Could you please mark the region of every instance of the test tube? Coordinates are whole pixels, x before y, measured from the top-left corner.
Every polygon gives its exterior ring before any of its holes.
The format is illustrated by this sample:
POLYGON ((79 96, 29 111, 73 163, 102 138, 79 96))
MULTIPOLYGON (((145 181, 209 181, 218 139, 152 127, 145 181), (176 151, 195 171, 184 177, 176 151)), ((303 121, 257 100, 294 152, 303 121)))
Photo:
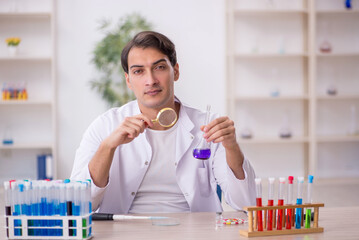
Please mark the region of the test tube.
POLYGON ((67 215, 67 211, 66 194, 66 187, 65 183, 60 183, 59 185, 60 199, 59 197, 60 211, 60 216, 65 216, 67 215))
MULTIPOLYGON (((46 216, 47 214, 47 202, 46 183, 45 181, 40 181, 39 184, 39 192, 38 192, 40 200, 39 211, 39 215, 42 216, 46 216)), ((43 235, 41 236, 46 236, 47 234, 47 229, 43 228, 47 226, 47 221, 45 220, 39 220, 39 226, 41 226, 41 228, 39 230, 39 234, 43 235)))
MULTIPOLYGON (((284 204, 284 199, 285 183, 285 179, 284 177, 280 177, 279 180, 278 201, 278 206, 283 206, 284 204)), ((283 209, 279 209, 278 211, 277 222, 277 230, 282 230, 283 218, 283 209)))
MULTIPOLYGON (((25 206, 24 205, 25 211, 24 209, 25 215, 30 216, 32 215, 32 195, 31 182, 27 181, 24 181, 24 188, 25 198, 24 202, 25 206)), ((28 234, 29 236, 33 236, 34 234, 34 229, 30 228, 28 230, 28 234)), ((33 220, 29 220, 28 222, 28 226, 34 226, 34 222, 33 220)))
MULTIPOLYGON (((315 178, 311 175, 309 175, 308 178, 307 195, 307 199, 306 203, 310 204, 312 201, 312 192, 313 178, 315 178)), ((310 228, 311 218, 311 208, 307 208, 306 211, 305 228, 310 228)))
POLYGON ((24 184, 25 201, 24 199, 25 207, 25 213, 27 216, 31 216, 31 204, 32 200, 31 191, 31 183, 29 181, 25 181, 24 184))
MULTIPOLYGON (((11 184, 12 211, 13 211, 12 214, 14 216, 19 216, 21 213, 21 208, 19 200, 19 196, 18 190, 19 192, 18 182, 14 181, 11 184)), ((21 228, 15 228, 14 231, 14 235, 17 236, 21 236, 22 233, 21 228)), ((21 225, 21 220, 17 219, 14 219, 14 227, 20 227, 21 225)))
MULTIPOLYGON (((261 207, 262 205, 262 191, 261 178, 255 178, 256 188, 256 203, 258 207, 261 207)), ((263 231, 262 214, 262 210, 258 210, 260 211, 257 211, 258 230, 259 231, 263 231)))
MULTIPOLYGON (((91 179, 89 179, 85 180, 89 183, 87 185, 87 189, 86 193, 87 199, 89 206, 89 211, 86 213, 91 213, 92 211, 92 206, 91 191, 91 183, 92 183, 91 179)), ((92 215, 90 215, 89 218, 89 223, 91 226, 92 222, 92 215)), ((91 233, 91 229, 92 231, 91 227, 89 232, 91 233)))
MULTIPOLYGON (((10 182, 6 181, 4 183, 5 202, 5 215, 7 216, 11 216, 11 203, 12 203, 11 199, 11 195, 10 182)), ((7 217, 6 218, 6 227, 10 226, 9 225, 9 221, 7 217)), ((8 238, 9 238, 9 230, 7 227, 6 233, 8 238)))
MULTIPOLYGON (((44 184, 46 184, 46 189, 47 207, 47 211, 46 209, 47 216, 53 216, 55 212, 54 201, 55 198, 54 193, 55 195, 54 188, 54 182, 50 181, 48 181, 44 184)), ((47 235, 50 236, 54 236, 55 234, 55 229, 51 228, 49 229, 47 229, 47 235)), ((53 220, 48 220, 47 222, 47 226, 50 227, 56 226, 55 225, 55 221, 53 220)))
MULTIPOLYGON (((54 215, 60 215, 60 199, 61 195, 60 190, 60 183, 62 183, 62 180, 55 180, 57 181, 53 181, 53 190, 52 188, 53 194, 53 199, 54 211, 54 215)), ((53 230, 55 236, 62 236, 60 227, 53 230)), ((56 219, 58 220, 54 220, 54 226, 58 226, 58 227, 62 226, 62 222, 61 219, 56 219)))
MULTIPOLYGON (((303 189, 304 177, 298 177, 298 186, 297 199, 296 203, 297 205, 301 205, 302 204, 303 194, 303 189)), ((296 229, 300 229, 301 227, 301 223, 302 209, 300 208, 296 208, 296 214, 295 227, 296 229)))
POLYGON ((47 207, 46 190, 45 181, 40 181, 39 184, 39 191, 40 205, 40 216, 45 216, 46 214, 47 207))
MULTIPOLYGON (((60 183, 62 183, 62 180, 57 180, 52 182, 54 182, 53 189, 54 202, 53 200, 54 206, 54 215, 60 215, 60 206, 59 202, 60 198, 60 183)), ((56 224, 58 226, 60 226, 58 221, 56 224)))
MULTIPOLYGON (((293 182, 294 178, 293 176, 289 176, 288 179, 288 183, 287 200, 287 204, 290 205, 292 204, 293 194, 293 182)), ((293 209, 289 208, 285 211, 287 211, 286 218, 286 229, 291 229, 292 221, 292 213, 293 209)))
MULTIPOLYGON (((67 212, 67 216, 72 216, 73 214, 73 184, 69 181, 71 180, 66 179, 64 182, 66 183, 66 198, 67 212)), ((73 236, 74 232, 74 229, 70 228, 72 229, 69 229, 69 236, 73 236)), ((69 223, 69 227, 73 227, 73 221, 71 220, 69 220, 68 225, 69 223)))
MULTIPOLYGON (((91 183, 92 183, 91 179, 88 179, 86 180, 88 184, 87 185, 86 195, 88 204, 89 205, 88 212, 86 213, 90 214, 89 216, 89 225, 93 224, 92 223, 92 215, 90 213, 92 212, 92 207, 91 190, 91 183)), ((92 234, 92 227, 89 228, 88 236, 91 236, 92 234)))
MULTIPOLYGON (((88 182, 82 182, 81 185, 81 203, 80 214, 81 216, 85 216, 87 213, 88 215, 89 207, 87 196, 87 188, 88 182)), ((82 227, 87 227, 87 218, 83 217, 82 220, 82 227)), ((87 230, 85 229, 82 230, 83 238, 85 238, 89 235, 87 235, 87 230)))
MULTIPOLYGON (((34 216, 39 216, 40 214, 40 204, 41 200, 40 195, 40 190, 39 183, 38 181, 34 181, 32 184, 32 199, 31 210, 31 214, 34 216)), ((39 220, 33 220, 33 226, 39 227, 40 225, 40 224, 39 220)), ((40 235, 40 229, 37 228, 36 230, 35 228, 33 234, 36 236, 40 235)))
POLYGON ((7 216, 11 216, 11 195, 10 182, 6 181, 4 183, 5 199, 5 215, 7 216))
MULTIPOLYGON (((274 184, 275 178, 271 178, 273 177, 269 178, 268 177, 269 182, 268 189, 268 206, 273 206, 274 202, 274 184)), ((273 224, 273 210, 268 210, 268 217, 267 226, 267 230, 272 230, 273 224)))
POLYGON ((76 216, 80 216, 81 200, 81 182, 75 182, 74 185, 74 194, 73 209, 73 215, 76 216))

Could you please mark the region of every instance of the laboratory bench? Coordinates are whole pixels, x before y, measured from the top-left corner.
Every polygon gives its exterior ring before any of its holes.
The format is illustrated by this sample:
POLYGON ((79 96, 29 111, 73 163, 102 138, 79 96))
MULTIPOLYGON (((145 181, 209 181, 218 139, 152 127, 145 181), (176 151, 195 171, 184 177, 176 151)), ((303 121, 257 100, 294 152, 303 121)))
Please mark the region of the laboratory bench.
MULTIPOLYGON (((177 218, 180 224, 173 226, 164 226, 152 225, 152 220, 125 220, 120 222, 110 221, 93 221, 93 239, 109 240, 112 239, 129 239, 133 240, 142 239, 154 240, 169 239, 201 239, 212 240, 224 239, 228 240, 237 239, 248 239, 238 233, 240 229, 248 229, 248 224, 228 225, 218 228, 215 223, 216 213, 202 212, 204 213, 180 213, 154 214, 157 216, 167 216, 177 218)), ((324 233, 318 233, 289 235, 262 237, 254 237, 250 239, 284 239, 288 240, 295 239, 295 240, 302 239, 324 239, 328 240, 333 239, 359 239, 359 207, 345 207, 329 208, 325 207, 320 209, 319 222, 319 226, 324 228, 324 233)), ((240 218, 247 219, 246 215, 242 212, 223 212, 223 218, 240 218)), ((5 239, 5 220, 3 216, 0 219, 0 239, 5 239)))

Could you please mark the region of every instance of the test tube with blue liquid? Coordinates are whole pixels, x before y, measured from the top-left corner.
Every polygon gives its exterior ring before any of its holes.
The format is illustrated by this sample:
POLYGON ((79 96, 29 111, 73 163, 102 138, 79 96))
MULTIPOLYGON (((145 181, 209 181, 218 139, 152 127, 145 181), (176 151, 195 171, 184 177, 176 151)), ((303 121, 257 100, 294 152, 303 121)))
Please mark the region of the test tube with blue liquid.
MULTIPOLYGON (((11 185, 12 204, 12 215, 15 216, 20 216, 21 212, 21 203, 19 197, 19 190, 18 183, 14 181, 11 185)), ((21 236, 22 234, 21 228, 17 228, 17 227, 21 227, 21 220, 15 219, 14 220, 14 227, 15 227, 14 231, 14 235, 17 236, 21 236)))
MULTIPOLYGON (((31 209, 31 214, 34 216, 39 216, 40 214, 40 203, 41 201, 39 193, 40 191, 39 183, 37 182, 32 182, 32 191, 31 196, 32 200, 31 209)), ((39 228, 40 224, 39 220, 33 220, 31 225, 39 228)), ((33 233, 35 236, 40 235, 40 229, 34 229, 33 233)))
MULTIPOLYGON (((207 142, 205 138, 202 138, 200 142, 193 151, 193 157, 200 160, 206 160, 210 158, 211 153, 210 146, 210 142, 207 142)), ((209 105, 207 105, 206 117, 205 119, 204 126, 208 125, 210 116, 210 110, 211 106, 209 105)))
MULTIPOLYGON (((91 179, 88 179, 86 180, 88 184, 87 183, 86 197, 86 201, 87 201, 89 206, 88 211, 87 213, 91 213, 92 212, 92 208, 91 193, 91 183, 92 183, 91 179)), ((92 223, 92 215, 90 215, 89 218, 89 225, 93 224, 92 223)), ((92 233, 92 229, 90 226, 89 231, 89 235, 93 234, 92 233)))
MULTIPOLYGON (((303 189, 304 177, 298 177, 298 185, 297 198, 296 203, 297 205, 301 205, 303 200, 303 189)), ((302 228, 301 227, 302 215, 302 208, 296 208, 295 224, 295 228, 298 229, 302 228)))
MULTIPOLYGON (((24 183, 24 192, 25 198, 22 207, 22 215, 31 216, 32 214, 32 210, 31 205, 32 201, 31 188, 31 182, 30 182, 27 180, 25 180, 24 183)), ((34 234, 34 230, 30 228, 28 228, 28 234, 29 236, 33 236, 34 234)), ((33 221, 31 220, 28 221, 28 226, 33 226, 33 221)))

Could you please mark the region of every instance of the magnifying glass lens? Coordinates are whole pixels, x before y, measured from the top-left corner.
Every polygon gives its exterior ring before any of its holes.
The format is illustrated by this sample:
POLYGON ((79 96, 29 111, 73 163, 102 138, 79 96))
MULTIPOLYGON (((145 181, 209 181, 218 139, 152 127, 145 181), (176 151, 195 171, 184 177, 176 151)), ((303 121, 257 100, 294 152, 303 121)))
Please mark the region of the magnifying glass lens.
POLYGON ((176 111, 171 108, 163 108, 165 109, 161 109, 157 116, 157 119, 155 120, 151 120, 154 122, 158 122, 161 126, 165 127, 169 127, 173 126, 176 123, 177 117, 176 111))

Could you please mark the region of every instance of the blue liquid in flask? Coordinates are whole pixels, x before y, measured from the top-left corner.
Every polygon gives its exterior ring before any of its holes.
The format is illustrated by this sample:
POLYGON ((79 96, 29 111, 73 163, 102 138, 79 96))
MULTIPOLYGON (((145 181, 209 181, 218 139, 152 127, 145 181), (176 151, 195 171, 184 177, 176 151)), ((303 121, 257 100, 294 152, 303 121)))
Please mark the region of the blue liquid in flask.
POLYGON ((193 157, 197 159, 203 160, 207 160, 209 157, 210 159, 211 151, 208 147, 208 149, 194 149, 193 152, 193 157))
MULTIPOLYGON (((197 147, 193 149, 193 157, 200 160, 206 160, 210 158, 211 152, 210 147, 210 143, 205 140, 207 139, 202 138, 200 142, 197 146, 197 147)), ((205 120, 204 125, 208 125, 209 121, 210 111, 210 105, 208 105, 207 108, 205 120)))

